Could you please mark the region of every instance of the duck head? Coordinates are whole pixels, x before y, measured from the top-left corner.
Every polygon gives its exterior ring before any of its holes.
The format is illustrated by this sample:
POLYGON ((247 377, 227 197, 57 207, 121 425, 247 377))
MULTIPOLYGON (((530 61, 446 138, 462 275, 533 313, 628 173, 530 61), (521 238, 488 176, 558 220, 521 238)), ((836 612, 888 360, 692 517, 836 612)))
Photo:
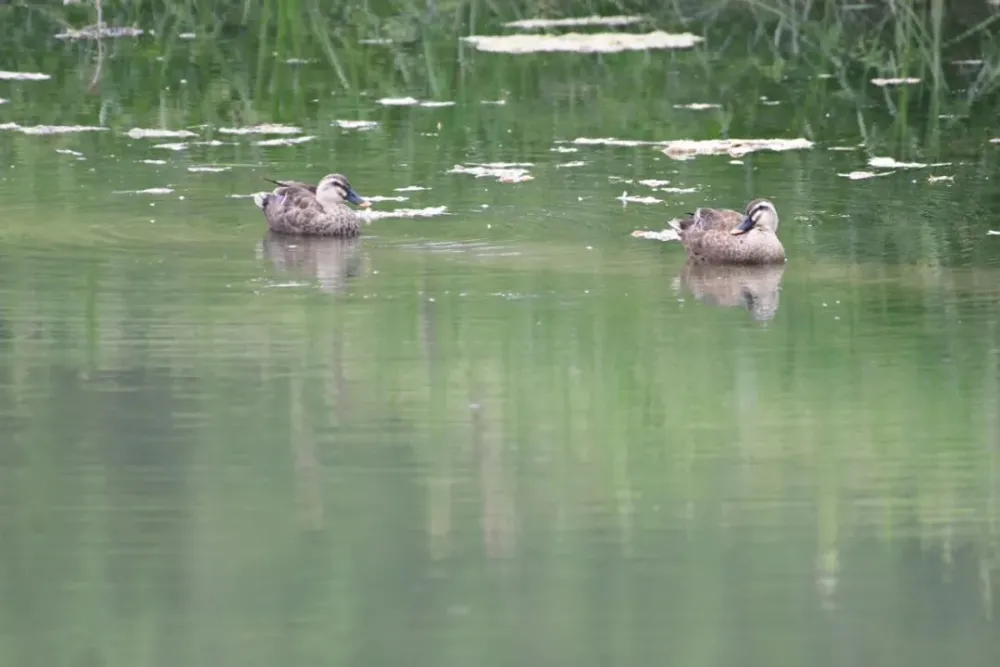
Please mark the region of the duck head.
POLYGON ((755 227, 776 232, 779 224, 778 215, 774 206, 769 200, 763 199, 755 199, 748 204, 745 210, 745 216, 741 224, 731 231, 731 234, 736 235, 744 234, 755 227))
POLYGON ((323 177, 316 187, 316 197, 322 205, 332 205, 349 203, 363 207, 370 206, 370 203, 353 190, 346 177, 340 174, 330 174, 323 177))

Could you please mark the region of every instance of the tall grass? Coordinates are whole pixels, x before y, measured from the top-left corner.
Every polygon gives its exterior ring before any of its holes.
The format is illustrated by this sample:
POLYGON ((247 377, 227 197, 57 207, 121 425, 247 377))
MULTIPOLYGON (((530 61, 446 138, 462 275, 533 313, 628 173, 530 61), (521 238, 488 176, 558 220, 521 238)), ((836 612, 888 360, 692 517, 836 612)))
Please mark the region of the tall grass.
MULTIPOLYGON (((310 0, 264 0, 260 2, 210 2, 206 0, 137 0, 133 2, 105 2, 101 9, 108 24, 135 24, 155 30, 160 40, 169 41, 191 31, 216 38, 244 35, 258 41, 258 56, 319 50, 335 70, 338 85, 348 89, 356 84, 342 50, 362 38, 386 38, 394 41, 388 50, 402 75, 408 77, 410 56, 423 57, 430 72, 439 66, 432 51, 424 46, 431 39, 499 29, 501 22, 524 17, 624 13, 645 13, 660 25, 700 30, 713 36, 709 48, 714 50, 748 43, 767 47, 787 65, 800 61, 825 71, 832 68, 841 73, 860 70, 882 77, 919 76, 930 83, 932 89, 947 88, 946 59, 952 56, 976 57, 984 60, 975 82, 965 93, 971 102, 994 92, 1000 82, 1000 49, 991 30, 1000 16, 1000 10, 984 2, 946 3, 942 0, 887 0, 865 4, 844 0, 673 0, 667 4, 650 0, 456 0, 365 0, 361 2, 310 0)), ((21 20, 0 20, 0 33, 10 46, 39 38, 39 25, 80 25, 97 20, 97 6, 90 0, 59 8, 22 1, 0 8, 0 15, 21 20)))

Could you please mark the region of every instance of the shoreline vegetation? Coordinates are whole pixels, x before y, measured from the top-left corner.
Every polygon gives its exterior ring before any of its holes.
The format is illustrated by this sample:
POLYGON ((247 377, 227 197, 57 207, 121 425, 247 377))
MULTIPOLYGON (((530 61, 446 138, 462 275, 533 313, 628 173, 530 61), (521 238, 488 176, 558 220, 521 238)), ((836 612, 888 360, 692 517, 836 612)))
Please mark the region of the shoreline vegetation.
POLYGON ((462 61, 464 50, 456 38, 481 38, 518 32, 543 38, 556 33, 593 31, 693 33, 708 56, 727 61, 769 56, 771 68, 778 70, 803 65, 836 77, 846 86, 858 79, 919 79, 931 89, 951 88, 949 67, 954 60, 964 64, 966 96, 971 104, 996 91, 1000 78, 1000 45, 993 34, 1000 18, 1000 7, 991 0, 946 3, 942 0, 876 0, 865 4, 843 0, 723 0, 711 3, 692 0, 611 2, 543 0, 430 0, 420 3, 398 0, 353 3, 316 0, 268 0, 258 3, 218 3, 205 0, 111 2, 99 0, 67 0, 61 8, 16 0, 0 7, 0 50, 18 50, 59 34, 65 41, 97 42, 98 47, 107 40, 94 39, 97 25, 105 26, 101 34, 110 38, 137 37, 134 28, 168 46, 171 42, 246 36, 256 38, 260 57, 271 52, 290 58, 308 52, 328 60, 342 89, 352 89, 358 84, 350 75, 357 57, 370 59, 369 49, 349 49, 349 45, 377 47, 396 64, 397 73, 405 77, 406 59, 431 57, 432 45, 448 39, 462 61), (617 16, 617 21, 592 21, 601 16, 617 16), (555 26, 539 19, 561 19, 555 26))

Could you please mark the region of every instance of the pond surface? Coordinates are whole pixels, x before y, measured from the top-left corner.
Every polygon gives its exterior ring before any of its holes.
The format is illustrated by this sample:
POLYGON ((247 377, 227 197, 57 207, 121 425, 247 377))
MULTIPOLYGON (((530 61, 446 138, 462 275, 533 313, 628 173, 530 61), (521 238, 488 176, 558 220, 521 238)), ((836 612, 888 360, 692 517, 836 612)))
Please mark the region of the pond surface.
POLYGON ((418 73, 408 86, 371 80, 361 93, 343 93, 324 64, 276 65, 248 83, 208 75, 238 65, 199 51, 195 40, 162 60, 157 42, 120 43, 96 93, 84 92, 92 74, 68 45, 10 70, 49 66, 49 81, 0 81, 0 124, 105 126, 108 130, 47 136, 0 129, 0 391, 1 659, 6 664, 473 665, 987 665, 1000 656, 1000 524, 1000 241, 996 186, 1000 150, 988 125, 911 102, 905 119, 885 104, 906 105, 905 90, 872 88, 860 107, 829 80, 793 73, 783 80, 707 72, 702 52, 529 56, 477 54, 453 83, 418 73), (788 265, 759 272, 691 272, 679 245, 631 237, 704 204, 736 208, 761 195, 777 205, 788 265), (377 201, 374 211, 447 207, 444 215, 375 218, 358 242, 270 238, 249 194, 266 188, 265 176, 314 181, 329 171, 344 172, 361 195, 407 199, 377 201), (652 141, 720 138, 811 138, 811 149, 672 159, 655 145, 601 145, 576 138, 652 141), (313 139, 294 145, 256 145, 285 135, 223 133, 262 123, 291 124, 313 139), (486 162, 516 164, 534 179, 512 183, 452 171, 486 162), (190 130, 196 138, 130 138, 131 128, 190 130), (388 106, 377 100, 409 95, 454 106, 388 106), (937 166, 873 169, 873 156, 937 166), (371 129, 342 128, 336 120, 377 121, 371 129), (868 170, 881 175, 856 181, 841 175, 868 170), (689 103, 723 103, 720 109, 677 108, 689 103))

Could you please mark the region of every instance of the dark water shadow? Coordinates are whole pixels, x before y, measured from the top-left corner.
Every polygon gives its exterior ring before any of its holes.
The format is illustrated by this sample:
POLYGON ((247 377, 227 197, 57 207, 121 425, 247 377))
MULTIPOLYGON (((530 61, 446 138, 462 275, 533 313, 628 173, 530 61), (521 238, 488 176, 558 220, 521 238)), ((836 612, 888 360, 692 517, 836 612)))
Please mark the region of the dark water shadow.
POLYGON ((333 293, 343 289, 348 280, 360 276, 364 268, 364 258, 361 252, 361 240, 356 238, 312 237, 296 237, 268 232, 259 247, 259 255, 268 258, 279 272, 305 277, 316 278, 322 291, 333 293))
POLYGON ((769 321, 775 316, 779 305, 780 285, 785 268, 784 264, 773 266, 724 266, 687 262, 682 269, 679 277, 682 285, 700 302, 720 307, 741 307, 748 311, 753 319, 759 321, 769 321))

